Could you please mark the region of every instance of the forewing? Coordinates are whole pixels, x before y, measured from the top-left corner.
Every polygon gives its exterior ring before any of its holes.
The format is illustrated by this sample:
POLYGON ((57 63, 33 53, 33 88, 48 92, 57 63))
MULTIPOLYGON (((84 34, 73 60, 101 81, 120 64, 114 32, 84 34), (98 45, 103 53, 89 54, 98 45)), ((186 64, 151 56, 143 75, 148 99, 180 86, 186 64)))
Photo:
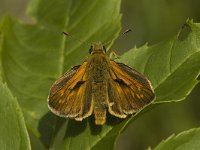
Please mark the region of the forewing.
POLYGON ((147 78, 135 70, 121 63, 117 63, 114 61, 110 61, 111 67, 110 74, 112 79, 109 83, 108 88, 109 108, 109 112, 114 115, 122 118, 126 117, 126 115, 134 113, 149 103, 153 100, 155 96, 152 88, 150 83, 147 78))
POLYGON ((72 78, 80 67, 80 65, 76 66, 75 66, 68 71, 61 77, 57 80, 55 82, 51 88, 50 90, 49 97, 51 97, 56 93, 64 86, 65 86, 68 81, 72 78))
POLYGON ((92 103, 91 86, 90 82, 87 81, 87 62, 85 62, 80 66, 76 66, 64 74, 64 76, 59 79, 55 82, 51 88, 48 100, 48 105, 51 111, 56 114, 63 117, 75 118, 77 120, 81 120, 86 117, 92 114, 92 103))

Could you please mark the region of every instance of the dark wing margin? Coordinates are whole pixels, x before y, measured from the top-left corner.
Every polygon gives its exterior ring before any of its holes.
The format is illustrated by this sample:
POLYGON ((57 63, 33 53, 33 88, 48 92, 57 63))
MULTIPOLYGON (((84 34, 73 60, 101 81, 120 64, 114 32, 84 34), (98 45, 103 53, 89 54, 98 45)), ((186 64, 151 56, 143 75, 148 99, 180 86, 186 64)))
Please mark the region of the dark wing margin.
POLYGON ((51 111, 55 114, 62 117, 66 117, 73 118, 80 121, 84 118, 85 118, 92 114, 92 108, 93 110, 92 103, 92 97, 91 86, 89 82, 87 80, 87 73, 86 68, 87 62, 85 62, 80 66, 76 66, 74 67, 64 74, 64 76, 57 80, 53 85, 50 90, 49 96, 48 99, 48 106, 51 111))
POLYGON ((125 72, 133 78, 134 78, 142 84, 146 86, 151 89, 152 87, 150 81, 143 75, 134 69, 122 63, 117 63, 124 72, 125 72))
POLYGON ((108 83, 108 87, 109 111, 112 115, 114 115, 118 117, 125 118, 128 114, 132 114, 136 112, 152 101, 155 97, 155 95, 150 82, 147 78, 135 70, 121 63, 117 63, 114 61, 110 61, 111 65, 111 69, 110 73, 112 80, 108 83))

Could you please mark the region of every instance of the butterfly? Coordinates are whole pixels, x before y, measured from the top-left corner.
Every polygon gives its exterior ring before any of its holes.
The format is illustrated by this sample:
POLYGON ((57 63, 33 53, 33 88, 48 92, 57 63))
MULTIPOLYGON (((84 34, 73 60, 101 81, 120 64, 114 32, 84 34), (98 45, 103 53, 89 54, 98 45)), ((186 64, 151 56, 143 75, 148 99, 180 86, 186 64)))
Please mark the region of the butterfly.
POLYGON ((106 120, 106 114, 109 113, 114 116, 121 118, 125 118, 129 115, 138 112, 142 108, 151 102, 155 97, 155 95, 150 82, 146 77, 137 71, 122 63, 115 62, 115 61, 110 59, 106 54, 106 49, 100 42, 92 44, 92 45, 89 51, 90 55, 81 65, 75 66, 69 70, 53 84, 50 90, 48 98, 48 106, 51 111, 55 114, 61 117, 72 118, 78 121, 81 121, 86 118, 94 114, 95 122, 96 125, 101 125, 105 124, 106 120))

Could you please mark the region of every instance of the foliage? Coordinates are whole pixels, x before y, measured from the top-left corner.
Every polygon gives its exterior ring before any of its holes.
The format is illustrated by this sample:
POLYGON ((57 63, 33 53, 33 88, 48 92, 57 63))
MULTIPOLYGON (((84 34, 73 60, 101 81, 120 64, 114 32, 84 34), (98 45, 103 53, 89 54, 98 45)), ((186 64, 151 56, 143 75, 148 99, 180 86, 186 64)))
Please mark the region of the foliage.
MULTIPOLYGON (((15 142, 29 148, 29 140, 23 120, 23 116, 29 133, 32 149, 46 149, 48 148, 61 150, 64 149, 113 149, 117 138, 120 134, 127 126, 144 112, 162 103, 179 101, 184 99, 191 91, 198 82, 196 79, 199 74, 200 68, 200 40, 198 36, 200 33, 200 25, 191 21, 187 21, 186 26, 175 36, 168 40, 149 47, 145 45, 139 48, 134 48, 123 55, 118 61, 125 63, 143 73, 152 81, 157 97, 154 103, 145 108, 140 112, 127 119, 123 120, 108 116, 107 124, 103 126, 96 126, 92 117, 81 122, 76 122, 72 120, 61 119, 49 112, 46 101, 51 84, 69 68, 82 62, 88 53, 89 45, 77 41, 72 38, 67 38, 61 35, 62 31, 66 31, 79 38, 83 41, 89 43, 100 40, 103 44, 109 42, 108 48, 117 37, 120 30, 120 21, 121 17, 120 10, 120 1, 116 0, 108 1, 89 0, 81 1, 65 0, 59 1, 53 0, 49 1, 45 0, 36 0, 31 2, 28 11, 33 18, 35 24, 25 24, 12 17, 5 17, 2 21, 0 30, 1 34, 0 43, 0 48, 1 52, 0 59, 0 70, 1 88, 8 94, 2 94, 0 98, 2 108, 5 104, 5 100, 10 101, 22 110, 24 115, 17 113, 16 120, 20 123, 16 124, 10 124, 8 119, 4 118, 6 126, 9 131, 14 130, 10 127, 16 128, 21 124, 18 130, 12 131, 16 134, 20 134, 25 140, 15 142), (182 37, 182 33, 185 32, 185 29, 189 29, 186 35, 182 37), (19 107, 16 100, 12 95, 16 97, 19 104, 19 107)), ((15 113, 10 111, 12 108, 0 111, 0 117, 4 117, 5 112, 15 113)), ((7 134, 8 138, 12 139, 13 134, 7 134)), ((4 128, 2 125, 0 131, 4 128)))
POLYGON ((162 141, 159 145, 154 148, 154 150, 176 150, 174 149, 183 150, 187 150, 189 149, 194 150, 198 150, 200 146, 200 141, 199 143, 200 137, 200 130, 199 128, 195 128, 187 131, 182 132, 179 134, 175 136, 176 135, 173 135, 168 138, 167 139, 162 141))

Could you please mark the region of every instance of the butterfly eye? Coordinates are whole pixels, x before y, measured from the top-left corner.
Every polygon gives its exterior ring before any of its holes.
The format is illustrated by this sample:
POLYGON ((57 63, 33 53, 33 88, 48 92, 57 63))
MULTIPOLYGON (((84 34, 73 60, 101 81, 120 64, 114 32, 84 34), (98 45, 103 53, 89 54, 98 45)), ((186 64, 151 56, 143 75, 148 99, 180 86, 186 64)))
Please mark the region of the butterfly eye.
POLYGON ((104 51, 106 54, 106 48, 107 47, 103 46, 104 51))
POLYGON ((89 50, 90 55, 91 54, 93 49, 92 45, 89 50))

